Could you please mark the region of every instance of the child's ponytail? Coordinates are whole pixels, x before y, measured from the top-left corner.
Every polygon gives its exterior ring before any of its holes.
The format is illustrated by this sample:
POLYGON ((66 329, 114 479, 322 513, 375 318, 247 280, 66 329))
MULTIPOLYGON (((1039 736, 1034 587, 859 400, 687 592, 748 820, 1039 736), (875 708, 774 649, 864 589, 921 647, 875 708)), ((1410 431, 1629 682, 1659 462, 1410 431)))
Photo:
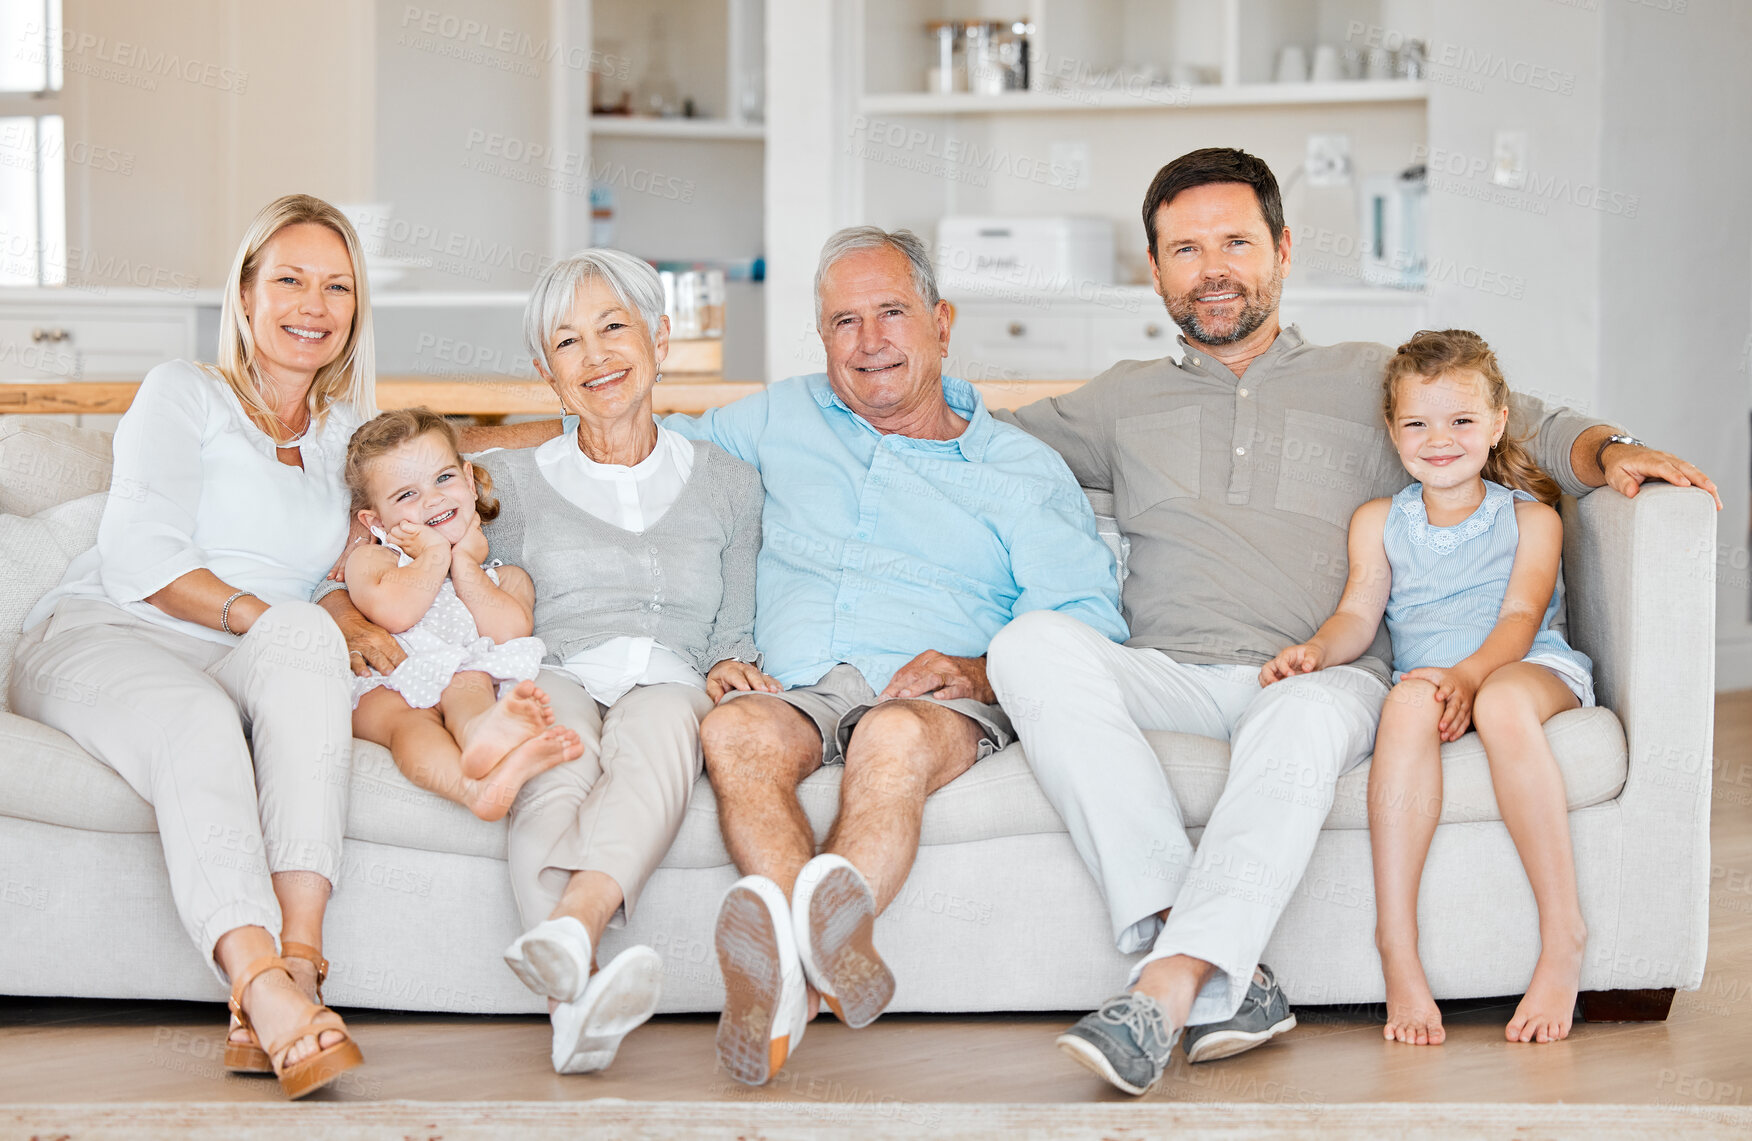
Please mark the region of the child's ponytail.
MULTIPOLYGON (((1383 413, 1390 428, 1394 424, 1398 385, 1401 379, 1413 377, 1429 381, 1457 368, 1475 371, 1485 379, 1487 399, 1493 411, 1509 408, 1511 393, 1493 351, 1476 332, 1451 329, 1438 331, 1426 330, 1414 334, 1389 361, 1384 378, 1383 413)), ((1557 506, 1562 490, 1525 449, 1525 441, 1506 432, 1487 457, 1481 476, 1508 488, 1522 490, 1550 506, 1557 506)))

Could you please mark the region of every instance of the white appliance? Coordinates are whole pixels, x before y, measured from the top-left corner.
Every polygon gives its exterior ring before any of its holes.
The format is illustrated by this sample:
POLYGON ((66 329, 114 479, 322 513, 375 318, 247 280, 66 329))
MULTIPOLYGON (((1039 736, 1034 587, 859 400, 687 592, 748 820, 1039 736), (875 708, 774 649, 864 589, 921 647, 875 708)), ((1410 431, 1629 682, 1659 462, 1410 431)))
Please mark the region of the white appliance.
POLYGON ((984 296, 1035 293, 1083 293, 1115 281, 1114 227, 1111 219, 1073 216, 1014 217, 950 215, 941 219, 938 226, 937 260, 940 289, 949 296, 984 296))
POLYGON ((1362 184, 1361 247, 1361 278, 1367 284, 1416 289, 1425 285, 1427 265, 1427 169, 1420 164, 1396 175, 1371 176, 1362 184))

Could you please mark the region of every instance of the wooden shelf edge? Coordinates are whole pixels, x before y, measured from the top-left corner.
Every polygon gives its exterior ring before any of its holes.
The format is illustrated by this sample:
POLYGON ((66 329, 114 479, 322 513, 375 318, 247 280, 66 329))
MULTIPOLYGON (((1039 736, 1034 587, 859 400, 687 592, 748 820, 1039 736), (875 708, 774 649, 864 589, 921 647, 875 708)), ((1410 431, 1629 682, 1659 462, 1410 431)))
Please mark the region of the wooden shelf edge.
POLYGON ((859 110, 866 114, 1076 113, 1102 111, 1168 111, 1246 106, 1287 107, 1332 104, 1369 104, 1426 101, 1429 85, 1423 80, 1390 80, 1291 84, 1261 83, 1163 88, 1146 95, 1109 91, 1030 91, 999 95, 914 92, 867 94, 859 99, 859 110))

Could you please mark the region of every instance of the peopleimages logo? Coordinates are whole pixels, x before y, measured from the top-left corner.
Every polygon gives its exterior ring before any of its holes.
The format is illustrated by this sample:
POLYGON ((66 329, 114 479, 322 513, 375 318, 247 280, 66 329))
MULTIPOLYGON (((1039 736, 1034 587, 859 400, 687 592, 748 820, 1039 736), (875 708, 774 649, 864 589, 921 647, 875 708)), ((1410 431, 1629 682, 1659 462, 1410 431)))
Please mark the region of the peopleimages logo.
MULTIPOLYGON (((406 38, 409 31, 462 48, 477 48, 531 61, 560 64, 571 69, 592 71, 624 80, 630 78, 630 63, 627 58, 595 51, 579 45, 568 46, 545 35, 538 37, 526 31, 462 17, 428 8, 410 5, 404 7, 401 25, 404 32, 399 44, 424 50, 435 50, 437 45, 406 38)), ((468 62, 490 62, 476 53, 470 54, 452 50, 438 52, 468 62)), ((533 74, 530 69, 519 69, 524 74, 533 74)))
MULTIPOLYGON (((63 28, 58 35, 59 44, 66 57, 66 67, 76 72, 96 74, 100 78, 120 78, 92 70, 99 64, 144 77, 175 79, 240 95, 247 91, 248 72, 193 58, 184 58, 179 53, 63 28)), ((24 38, 41 42, 44 30, 41 24, 27 24, 24 38)), ((154 86, 137 83, 149 90, 154 86)))

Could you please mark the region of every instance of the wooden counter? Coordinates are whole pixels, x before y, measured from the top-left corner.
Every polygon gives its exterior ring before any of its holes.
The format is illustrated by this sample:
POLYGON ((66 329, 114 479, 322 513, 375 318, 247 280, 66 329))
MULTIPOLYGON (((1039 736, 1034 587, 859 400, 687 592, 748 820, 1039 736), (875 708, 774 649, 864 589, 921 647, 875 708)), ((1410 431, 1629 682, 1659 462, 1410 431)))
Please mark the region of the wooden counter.
MULTIPOLYGON (((544 382, 511 377, 470 377, 380 376, 377 382, 378 406, 385 409, 424 405, 446 414, 491 417, 558 414, 560 404, 544 382)), ((0 383, 0 413, 119 414, 127 410, 139 382, 81 381, 0 383)), ((764 385, 757 381, 731 381, 709 376, 692 376, 685 380, 665 379, 654 388, 653 401, 657 413, 699 413, 759 390, 764 385)), ((1081 381, 1021 381, 975 382, 989 408, 1014 408, 1043 397, 1058 395, 1080 387, 1081 381)))

